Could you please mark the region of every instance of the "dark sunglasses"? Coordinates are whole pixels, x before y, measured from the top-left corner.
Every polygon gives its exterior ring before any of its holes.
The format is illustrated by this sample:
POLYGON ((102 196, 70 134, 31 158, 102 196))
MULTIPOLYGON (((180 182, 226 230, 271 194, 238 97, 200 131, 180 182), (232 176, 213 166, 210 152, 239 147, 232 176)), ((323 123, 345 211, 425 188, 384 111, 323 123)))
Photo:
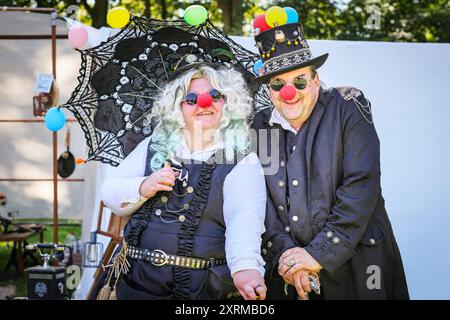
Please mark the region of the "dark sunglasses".
MULTIPOLYGON (((190 105, 196 105, 198 96, 197 94, 193 92, 189 92, 186 96, 184 100, 185 101, 190 105)), ((220 101, 221 98, 224 97, 217 89, 212 89, 208 94, 210 95, 214 103, 220 101)))
MULTIPOLYGON (((308 84, 308 80, 302 77, 296 77, 292 82, 292 83, 297 90, 302 90, 306 88, 308 84)), ((283 80, 279 79, 274 79, 270 81, 270 88, 275 91, 280 91, 286 84, 287 83, 283 80)))

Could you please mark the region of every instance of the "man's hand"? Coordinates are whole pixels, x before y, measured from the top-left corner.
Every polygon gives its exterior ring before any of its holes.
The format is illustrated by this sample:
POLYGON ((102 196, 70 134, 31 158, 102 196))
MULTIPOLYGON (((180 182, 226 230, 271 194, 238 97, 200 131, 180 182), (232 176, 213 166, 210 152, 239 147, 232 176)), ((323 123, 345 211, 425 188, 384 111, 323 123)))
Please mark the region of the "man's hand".
POLYGON ((294 283, 293 275, 298 271, 303 269, 318 273, 323 268, 304 248, 296 247, 285 251, 280 257, 279 262, 278 271, 281 277, 282 276, 284 280, 290 284, 294 283))
POLYGON ((247 269, 236 272, 233 276, 233 280, 236 287, 239 291, 242 297, 246 300, 264 300, 266 297, 266 293, 267 289, 264 282, 264 279, 258 271, 253 269, 247 269))
MULTIPOLYGON (((309 275, 312 274, 318 278, 318 277, 317 273, 308 271, 309 270, 300 270, 295 273, 294 274, 292 278, 293 278, 294 285, 299 296, 301 300, 307 300, 309 299, 308 295, 312 290, 309 279, 309 275)), ((320 282, 319 285, 320 287, 320 282)))

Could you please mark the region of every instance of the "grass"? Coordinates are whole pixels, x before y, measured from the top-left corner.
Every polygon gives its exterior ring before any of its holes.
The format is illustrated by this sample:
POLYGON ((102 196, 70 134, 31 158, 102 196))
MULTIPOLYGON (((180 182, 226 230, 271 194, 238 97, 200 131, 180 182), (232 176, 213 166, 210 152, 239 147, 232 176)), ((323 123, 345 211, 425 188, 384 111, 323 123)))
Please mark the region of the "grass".
MULTIPOLYGON (((0 287, 10 285, 16 286, 16 292, 15 296, 19 297, 23 297, 27 296, 26 278, 21 278, 15 275, 16 271, 14 267, 11 267, 5 274, 4 269, 9 259, 13 243, 0 242, 0 287)), ((64 219, 60 219, 59 223, 64 225, 59 225, 59 243, 63 244, 66 237, 69 233, 73 233, 78 240, 81 236, 81 221, 77 220, 64 219)), ((22 222, 43 223, 48 225, 44 233, 44 243, 53 243, 53 228, 51 219, 18 219, 14 221, 22 222)), ((39 236, 37 233, 28 239, 28 244, 39 243, 39 236)), ((33 263, 31 259, 27 258, 25 262, 25 267, 33 266, 33 263)), ((38 261, 41 261, 39 256, 36 252, 34 255, 38 261)))

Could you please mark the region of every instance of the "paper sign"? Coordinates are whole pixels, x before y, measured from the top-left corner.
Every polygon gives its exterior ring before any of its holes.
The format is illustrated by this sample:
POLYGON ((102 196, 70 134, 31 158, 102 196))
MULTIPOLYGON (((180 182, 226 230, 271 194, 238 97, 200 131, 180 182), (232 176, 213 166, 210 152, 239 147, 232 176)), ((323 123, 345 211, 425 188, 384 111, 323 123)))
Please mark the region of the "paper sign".
POLYGON ((42 93, 40 92, 46 93, 50 93, 51 88, 53 80, 53 75, 51 74, 38 74, 36 81, 35 90, 36 93, 42 93))

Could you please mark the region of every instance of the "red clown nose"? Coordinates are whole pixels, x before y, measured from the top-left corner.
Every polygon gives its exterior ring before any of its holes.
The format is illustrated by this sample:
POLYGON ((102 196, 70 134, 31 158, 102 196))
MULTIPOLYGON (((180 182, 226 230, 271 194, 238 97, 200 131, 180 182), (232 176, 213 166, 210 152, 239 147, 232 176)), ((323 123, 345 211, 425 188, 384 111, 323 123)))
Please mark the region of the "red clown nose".
POLYGON ((197 102, 198 106, 204 108, 211 106, 212 102, 213 101, 211 96, 207 93, 202 94, 198 95, 197 102))
POLYGON ((280 96, 283 100, 288 101, 295 97, 296 93, 296 90, 294 86, 290 85, 287 85, 283 87, 280 92, 280 96))

